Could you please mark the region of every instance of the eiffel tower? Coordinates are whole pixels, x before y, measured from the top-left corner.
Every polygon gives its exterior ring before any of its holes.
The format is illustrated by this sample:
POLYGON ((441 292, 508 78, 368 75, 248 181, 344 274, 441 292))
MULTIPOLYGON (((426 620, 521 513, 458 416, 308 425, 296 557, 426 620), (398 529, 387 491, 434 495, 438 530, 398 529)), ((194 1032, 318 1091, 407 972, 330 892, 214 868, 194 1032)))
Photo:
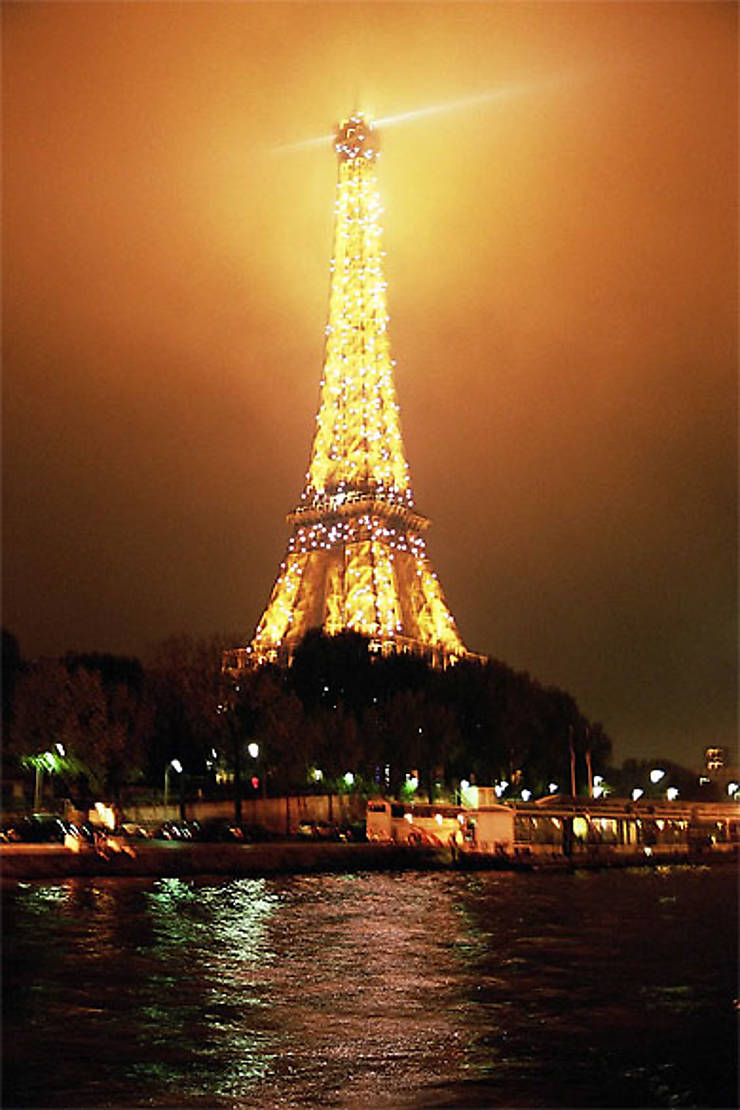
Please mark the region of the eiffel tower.
POLYGON ((338 173, 329 319, 316 429, 300 504, 286 517, 292 530, 285 555, 266 608, 249 645, 224 653, 224 670, 235 671, 268 662, 289 663, 296 646, 309 629, 320 627, 330 636, 350 629, 368 636, 373 652, 410 652, 425 656, 433 665, 445 667, 468 655, 426 552, 423 535, 430 521, 416 510, 402 440, 390 353, 380 222, 381 206, 375 170, 379 142, 370 120, 356 112, 338 126, 335 139, 338 173))

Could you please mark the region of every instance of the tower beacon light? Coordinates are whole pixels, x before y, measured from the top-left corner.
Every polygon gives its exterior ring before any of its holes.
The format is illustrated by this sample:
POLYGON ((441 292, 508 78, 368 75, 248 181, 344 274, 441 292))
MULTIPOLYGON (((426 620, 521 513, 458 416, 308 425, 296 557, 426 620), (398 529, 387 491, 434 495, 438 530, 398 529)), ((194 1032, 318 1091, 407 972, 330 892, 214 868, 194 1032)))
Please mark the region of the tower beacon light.
POLYGON ((331 636, 350 629, 369 637, 371 649, 379 653, 408 652, 423 655, 434 665, 446 666, 472 654, 466 650, 426 552, 423 535, 430 521, 416 510, 402 438, 390 350, 380 217, 382 212, 375 170, 379 149, 378 134, 365 114, 356 111, 336 128, 334 147, 339 162, 328 324, 316 427, 300 501, 287 518, 292 533, 264 613, 249 644, 224 653, 223 669, 232 673, 267 662, 289 663, 295 648, 309 629, 320 627, 331 636))

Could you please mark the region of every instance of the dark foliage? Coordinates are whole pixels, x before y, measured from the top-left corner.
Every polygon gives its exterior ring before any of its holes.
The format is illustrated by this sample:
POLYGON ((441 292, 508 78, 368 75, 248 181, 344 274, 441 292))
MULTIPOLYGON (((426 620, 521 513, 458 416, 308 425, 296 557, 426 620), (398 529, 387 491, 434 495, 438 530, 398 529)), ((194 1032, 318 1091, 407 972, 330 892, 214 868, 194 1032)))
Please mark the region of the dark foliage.
POLYGON ((432 668, 422 659, 413 655, 372 656, 366 638, 350 632, 332 638, 317 630, 309 633, 298 650, 287 677, 287 687, 300 698, 305 717, 325 741, 313 754, 334 777, 342 770, 340 753, 347 769, 357 770, 367 784, 378 783, 397 793, 409 772, 416 772, 431 798, 438 786, 450 788, 464 778, 487 784, 502 779, 542 792, 555 780, 564 792, 569 791, 572 742, 581 786, 586 776, 585 761, 588 752, 593 771, 603 771, 611 746, 600 725, 592 725, 582 716, 573 698, 561 689, 544 687, 525 674, 516 672, 500 661, 463 661, 445 671, 432 668))
MULTIPOLYGON (((463 778, 487 785, 503 779, 542 794, 552 781, 569 793, 572 750, 579 790, 585 787, 587 758, 594 772, 604 773, 612 745, 600 725, 587 722, 568 692, 546 686, 498 661, 462 661, 442 672, 414 655, 376 656, 366 638, 350 631, 331 637, 316 629, 305 636, 288 670, 267 666, 231 679, 220 671, 223 640, 195 641, 188 637, 170 637, 146 666, 136 659, 97 653, 67 655, 62 663, 40 663, 25 695, 25 737, 19 728, 15 741, 19 751, 37 751, 46 718, 35 711, 36 687, 48 693, 49 714, 62 697, 72 697, 72 707, 62 723, 49 716, 49 727, 66 729, 67 742, 111 793, 137 780, 160 790, 165 768, 176 758, 185 769, 177 788, 210 792, 228 789, 237 801, 251 793, 358 788, 398 794, 412 775, 430 798, 457 789, 463 778), (258 744, 259 756, 248 754, 252 743, 258 744), (85 710, 86 690, 92 702, 85 710)), ((15 638, 4 633, 4 669, 10 677, 4 711, 9 718, 24 665, 15 638)))
POLYGON ((23 672, 24 666, 18 638, 3 626, 2 631, 2 715, 3 735, 5 735, 11 719, 15 686, 23 672))

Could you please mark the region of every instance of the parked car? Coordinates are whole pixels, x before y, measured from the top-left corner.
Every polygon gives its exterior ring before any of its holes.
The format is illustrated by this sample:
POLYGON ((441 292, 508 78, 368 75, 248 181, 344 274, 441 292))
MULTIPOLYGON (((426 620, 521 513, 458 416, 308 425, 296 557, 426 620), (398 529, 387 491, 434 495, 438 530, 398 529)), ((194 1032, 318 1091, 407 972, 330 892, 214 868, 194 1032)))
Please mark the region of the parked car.
POLYGON ((8 840, 30 843, 63 843, 70 826, 56 815, 48 814, 34 814, 22 817, 5 827, 5 833, 8 840))
POLYGON ((78 823, 66 823, 67 833, 81 841, 94 846, 96 841, 96 837, 100 835, 99 826, 95 826, 88 822, 78 823))
POLYGON ((187 822, 174 822, 166 821, 162 825, 155 829, 151 835, 153 839, 160 839, 178 841, 191 841, 195 838, 196 824, 187 822))
POLYGON ((306 839, 329 840, 337 840, 341 839, 339 826, 335 822, 306 820, 299 823, 296 830, 298 836, 306 839))
POLYGON ((260 843, 271 841, 275 841, 283 839, 282 835, 266 828, 260 825, 251 824, 241 826, 244 836, 245 841, 260 843))
POLYGON ((115 835, 124 837, 128 839, 146 839, 150 837, 150 833, 145 827, 134 822, 125 822, 115 829, 115 835))
POLYGON ((212 818, 195 823, 194 838, 200 841, 212 843, 243 842, 245 838, 244 830, 236 823, 226 818, 212 818))

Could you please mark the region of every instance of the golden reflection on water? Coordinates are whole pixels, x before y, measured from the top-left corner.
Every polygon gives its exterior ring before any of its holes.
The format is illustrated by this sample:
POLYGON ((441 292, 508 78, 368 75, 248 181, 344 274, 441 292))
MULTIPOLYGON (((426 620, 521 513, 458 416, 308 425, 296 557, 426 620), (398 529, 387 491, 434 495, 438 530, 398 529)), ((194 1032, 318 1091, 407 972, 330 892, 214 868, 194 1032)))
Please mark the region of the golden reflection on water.
POLYGON ((18 1106, 202 1106, 224 1108, 331 1106, 344 1109, 468 1105, 603 1105, 605 1073, 610 1075, 609 1105, 713 1105, 733 1076, 732 977, 736 950, 732 911, 733 876, 669 871, 578 876, 379 874, 258 879, 75 880, 16 884, 7 903, 5 946, 7 1078, 18 1106))

